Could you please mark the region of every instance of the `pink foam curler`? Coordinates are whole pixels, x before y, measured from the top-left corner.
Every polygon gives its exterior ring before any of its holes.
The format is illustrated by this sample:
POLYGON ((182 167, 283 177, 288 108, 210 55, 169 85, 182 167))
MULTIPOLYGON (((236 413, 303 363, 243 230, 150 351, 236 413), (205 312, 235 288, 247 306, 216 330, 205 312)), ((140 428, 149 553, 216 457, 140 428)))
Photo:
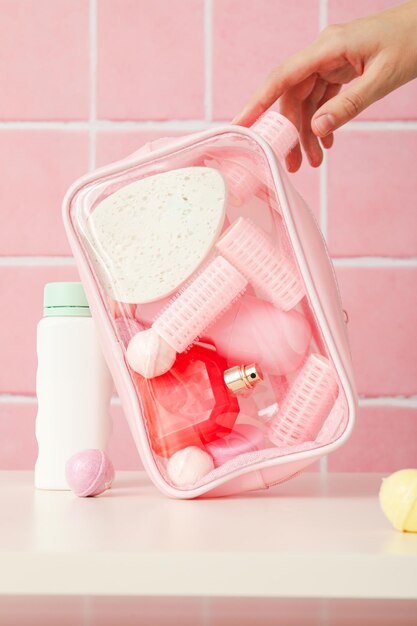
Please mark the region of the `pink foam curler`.
POLYGON ((280 309, 287 311, 294 307, 301 300, 305 293, 304 287, 298 270, 292 257, 287 253, 280 252, 269 237, 258 227, 249 220, 244 218, 238 218, 234 223, 217 242, 216 246, 222 255, 241 272, 258 292, 280 309))
POLYGON ((147 378, 161 375, 169 370, 175 360, 176 353, 182 353, 200 336, 202 332, 222 314, 243 292, 247 286, 247 282, 243 275, 224 258, 218 255, 206 267, 166 308, 155 321, 151 328, 136 335, 130 342, 127 352, 127 359, 134 371, 147 378))
POLYGON ((277 446, 295 445, 307 441, 314 441, 329 414, 338 394, 338 385, 334 371, 328 359, 318 354, 311 354, 302 368, 286 396, 278 413, 271 423, 268 432, 268 436, 272 443, 277 446))
POLYGON ((240 160, 240 161, 235 160, 221 159, 221 171, 227 183, 232 204, 239 206, 245 202, 250 197, 255 194, 261 184, 260 180, 253 172, 256 166, 256 160, 252 162, 240 160))
POLYGON ((291 150, 295 147, 298 142, 298 133, 296 128, 286 117, 275 111, 269 111, 264 114, 254 123, 252 127, 262 138, 268 142, 278 158, 283 161, 291 150))
POLYGON ((246 288, 247 282, 243 275, 224 258, 218 255, 206 267, 192 282, 165 310, 154 323, 153 327, 164 340, 178 352, 182 352, 194 341, 200 336, 202 332, 222 314, 246 288))
POLYGON ((229 435, 216 439, 205 446, 206 451, 211 455, 214 461, 214 465, 217 467, 225 463, 235 457, 239 455, 263 449, 264 445, 264 435, 262 431, 255 426, 248 424, 237 424, 229 435))
MULTIPOLYGON (((251 159, 239 157, 232 154, 221 159, 221 171, 227 182, 233 205, 238 205, 242 204, 258 191, 262 186, 262 180, 254 173, 259 165, 259 171, 265 170, 258 155, 254 153, 251 159)), ((298 141, 298 134, 294 125, 284 116, 274 111, 268 111, 257 120, 252 127, 263 139, 269 143, 278 159, 284 160, 287 155, 296 145, 298 141)))

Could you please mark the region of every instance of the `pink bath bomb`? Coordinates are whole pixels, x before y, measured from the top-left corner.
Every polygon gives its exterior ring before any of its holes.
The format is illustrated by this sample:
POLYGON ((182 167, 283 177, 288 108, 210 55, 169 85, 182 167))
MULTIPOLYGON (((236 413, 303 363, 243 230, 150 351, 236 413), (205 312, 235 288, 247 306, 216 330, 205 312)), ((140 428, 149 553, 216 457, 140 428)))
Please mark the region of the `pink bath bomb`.
POLYGON ((87 449, 73 455, 66 463, 66 478, 69 486, 74 493, 80 497, 95 496, 100 494, 109 489, 113 481, 115 473, 112 462, 104 451, 99 449, 87 449))

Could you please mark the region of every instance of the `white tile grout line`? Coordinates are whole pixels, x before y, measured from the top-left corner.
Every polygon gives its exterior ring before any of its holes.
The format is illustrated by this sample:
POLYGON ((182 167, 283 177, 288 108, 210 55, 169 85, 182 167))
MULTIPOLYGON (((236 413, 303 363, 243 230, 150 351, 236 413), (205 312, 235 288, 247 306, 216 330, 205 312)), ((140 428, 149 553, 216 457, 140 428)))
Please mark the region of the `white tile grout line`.
POLYGON ((75 261, 73 257, 59 256, 0 256, 0 266, 66 266, 75 266, 75 261))
MULTIPOLYGON (((359 396, 359 407, 385 407, 404 408, 417 409, 417 395, 410 396, 379 396, 373 397, 359 396)), ((0 404, 31 404, 36 402, 36 396, 34 395, 13 394, 7 393, 0 393, 0 404)), ((113 396, 111 400, 111 406, 120 406, 121 402, 118 396, 113 396)))
POLYGON ((321 31, 327 26, 328 22, 328 5, 327 0, 320 0, 319 9, 319 30, 321 31))
POLYGON ((417 408, 417 395, 405 397, 406 396, 393 396, 369 397, 359 396, 359 406, 362 407, 387 407, 387 406, 399 408, 417 408))
MULTIPOLYGON (((319 177, 320 199, 320 226, 324 237, 327 241, 328 228, 327 211, 327 200, 328 196, 327 191, 327 172, 328 170, 327 155, 325 150, 323 150, 324 154, 323 161, 320 170, 319 177)), ((319 7, 319 31, 321 31, 327 26, 328 10, 327 0, 320 0, 319 7)), ((320 472, 322 476, 326 476, 328 473, 328 461, 327 456, 323 456, 320 460, 320 472)))
MULTIPOLYGON (((323 162, 320 169, 319 179, 320 193, 320 224, 322 232, 327 241, 328 229, 328 222, 327 218, 328 200, 327 188, 328 178, 328 162, 327 151, 323 149, 324 155, 323 162)), ((319 30, 321 31, 328 25, 328 0, 320 0, 319 9, 319 30)))
POLYGON ((324 237, 327 242, 328 230, 328 195, 327 191, 328 177, 328 156, 325 150, 324 152, 322 164, 320 168, 319 177, 320 199, 320 226, 324 237))
POLYGON ((97 0, 89 0, 89 40, 90 62, 89 74, 90 82, 90 94, 89 123, 88 127, 89 133, 89 170, 94 170, 96 166, 96 98, 97 76, 97 0))
POLYGON ((204 7, 204 65, 205 77, 204 100, 205 121, 212 121, 212 75, 213 77, 212 68, 212 46, 213 42, 212 35, 212 19, 213 11, 212 0, 205 0, 204 7))
POLYGON ((320 471, 321 475, 327 475, 328 473, 328 457, 329 456, 325 455, 320 458, 319 468, 320 466, 320 471))
MULTIPOLYGON (((229 124, 230 120, 211 121, 206 119, 172 120, 133 120, 117 121, 101 119, 94 120, 66 121, 62 120, 40 121, 33 120, 27 121, 18 120, 14 121, 0 121, 0 130, 60 130, 67 131, 96 129, 96 131, 105 130, 123 131, 136 130, 159 130, 164 131, 168 129, 175 131, 198 130, 229 124)), ((417 120, 367 121, 355 120, 340 128, 337 132, 360 131, 417 131, 417 120)))
POLYGON ((384 268, 388 267, 392 268, 413 267, 417 266, 417 257, 402 258, 369 256, 371 257, 360 257, 338 258, 332 258, 335 267, 371 268, 384 268))
MULTIPOLYGON (((4 393, 0 393, 0 404, 32 404, 37 402, 37 398, 36 395, 30 394, 22 394, 4 393)), ((111 401, 111 406, 121 406, 121 402, 119 396, 112 396, 111 401)))
POLYGON ((0 404, 34 404, 37 400, 36 396, 32 395, 8 394, 0 394, 0 404))
POLYGON ((39 130, 88 131, 92 128, 96 130, 132 131, 137 130, 143 131, 152 130, 150 131, 158 130, 165 131, 169 129, 174 131, 189 130, 202 130, 222 124, 228 124, 228 121, 218 122, 210 122, 200 119, 178 120, 168 120, 164 121, 158 120, 137 121, 133 120, 119 121, 97 119, 94 121, 84 120, 78 121, 64 121, 60 120, 44 121, 18 121, 0 122, 0 130, 39 130))
POLYGON ((212 621, 211 608, 212 604, 212 600, 211 596, 201 597, 201 626, 211 626, 213 622, 212 621))
POLYGON ((354 120, 343 126, 338 130, 345 131, 372 131, 387 130, 394 131, 417 130, 417 120, 380 120, 382 121, 374 120, 354 120))
POLYGON ((319 626, 331 626, 330 620, 329 617, 329 602, 327 598, 321 598, 319 602, 320 602, 319 607, 319 620, 320 618, 319 626))
MULTIPOLYGON (((336 268, 398 268, 417 267, 417 257, 402 258, 390 257, 378 257, 360 257, 338 258, 333 258, 333 262, 336 268)), ((29 256, 20 255, 12 256, 0 256, 0 266, 75 266, 74 258, 70 256, 43 256, 39 255, 29 256)))

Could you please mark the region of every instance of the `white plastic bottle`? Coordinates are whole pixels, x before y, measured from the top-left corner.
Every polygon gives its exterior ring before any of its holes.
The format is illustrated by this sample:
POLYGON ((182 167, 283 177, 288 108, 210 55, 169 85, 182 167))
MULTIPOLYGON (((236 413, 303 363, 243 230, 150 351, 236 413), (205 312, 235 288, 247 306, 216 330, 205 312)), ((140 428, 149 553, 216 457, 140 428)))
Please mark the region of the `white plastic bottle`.
POLYGON ((38 411, 36 421, 36 435, 39 450, 35 468, 35 487, 39 489, 62 490, 69 489, 65 476, 66 461, 75 453, 88 448, 106 449, 111 431, 111 421, 109 409, 113 383, 99 345, 95 327, 81 283, 62 282, 46 284, 44 294, 44 318, 38 323, 37 338, 38 370, 36 383, 38 402, 38 411))

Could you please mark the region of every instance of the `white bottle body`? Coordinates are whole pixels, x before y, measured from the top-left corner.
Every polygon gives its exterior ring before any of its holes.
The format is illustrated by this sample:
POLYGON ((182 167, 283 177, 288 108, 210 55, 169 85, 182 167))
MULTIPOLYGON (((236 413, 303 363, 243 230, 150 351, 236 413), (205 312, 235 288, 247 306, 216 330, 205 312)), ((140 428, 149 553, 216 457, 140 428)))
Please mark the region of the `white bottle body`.
POLYGON ((38 323, 37 338, 38 364, 36 386, 38 401, 38 411, 36 421, 36 436, 38 444, 38 456, 35 467, 35 487, 39 489, 64 490, 69 488, 65 475, 66 461, 75 453, 88 448, 107 449, 111 431, 110 403, 113 387, 113 383, 99 344, 95 326, 91 317, 53 316, 44 318, 38 323))

